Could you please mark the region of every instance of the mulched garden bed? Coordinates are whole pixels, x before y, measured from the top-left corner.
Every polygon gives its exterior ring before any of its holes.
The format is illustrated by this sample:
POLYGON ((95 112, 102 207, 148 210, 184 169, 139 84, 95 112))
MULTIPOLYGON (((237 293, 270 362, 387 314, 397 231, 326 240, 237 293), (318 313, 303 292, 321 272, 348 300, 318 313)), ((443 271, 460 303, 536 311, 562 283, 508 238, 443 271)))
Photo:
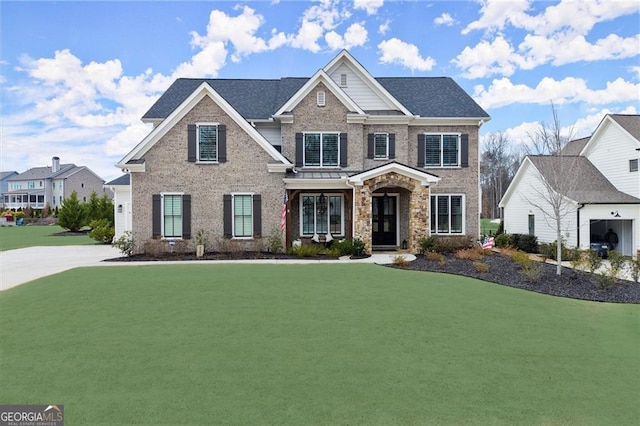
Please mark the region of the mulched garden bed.
POLYGON ((459 259, 451 255, 447 256, 444 265, 428 259, 421 255, 401 269, 438 272, 467 276, 503 285, 556 296, 593 301, 619 303, 640 303, 640 283, 616 279, 612 285, 605 289, 598 288, 602 278, 595 274, 563 267, 561 276, 556 275, 556 264, 536 262, 540 269, 537 278, 534 282, 524 274, 521 267, 507 255, 496 253, 490 256, 483 256, 481 262, 489 266, 488 272, 478 272, 473 264, 473 260, 459 259))
MULTIPOLYGON (((616 279, 613 285, 605 289, 599 288, 601 277, 589 273, 564 267, 560 276, 556 275, 556 264, 537 262, 540 269, 537 278, 534 282, 522 272, 522 268, 508 256, 498 253, 492 255, 484 255, 481 262, 488 265, 488 272, 478 272, 472 260, 460 259, 448 254, 444 264, 429 260, 422 255, 417 255, 416 260, 409 262, 407 266, 389 265, 391 267, 410 270, 438 272, 467 276, 503 285, 561 297, 603 302, 640 304, 640 283, 616 279)), ((230 253, 208 252, 200 259, 193 253, 138 254, 128 257, 121 257, 105 260, 109 262, 211 260, 270 259, 301 259, 300 257, 281 253, 255 252, 236 252, 230 253)), ((321 255, 305 258, 311 260, 322 260, 337 259, 334 257, 321 255)))

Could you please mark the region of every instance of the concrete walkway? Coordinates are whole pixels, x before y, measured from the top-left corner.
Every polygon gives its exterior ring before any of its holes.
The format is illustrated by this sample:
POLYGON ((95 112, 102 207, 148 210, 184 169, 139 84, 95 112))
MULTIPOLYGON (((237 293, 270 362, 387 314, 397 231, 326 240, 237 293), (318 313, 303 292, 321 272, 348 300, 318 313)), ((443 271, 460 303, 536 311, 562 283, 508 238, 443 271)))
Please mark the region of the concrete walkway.
POLYGON ((109 262, 101 261, 122 256, 119 250, 107 245, 88 245, 80 246, 32 247, 0 252, 0 292, 30 281, 78 267, 105 266, 124 266, 174 264, 188 264, 193 263, 202 264, 239 263, 268 264, 302 264, 325 263, 363 263, 392 264, 396 255, 403 255, 407 261, 415 260, 415 256, 410 254, 393 252, 389 253, 375 253, 368 258, 351 260, 347 257, 338 259, 326 260, 304 259, 275 259, 219 260, 169 261, 109 262))

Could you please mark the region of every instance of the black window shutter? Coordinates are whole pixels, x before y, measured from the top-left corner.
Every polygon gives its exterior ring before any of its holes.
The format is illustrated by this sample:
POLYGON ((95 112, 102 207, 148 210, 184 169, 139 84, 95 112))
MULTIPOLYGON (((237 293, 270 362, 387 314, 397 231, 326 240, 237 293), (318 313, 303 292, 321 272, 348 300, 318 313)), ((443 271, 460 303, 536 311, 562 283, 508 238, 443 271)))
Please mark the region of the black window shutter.
POLYGON ((463 167, 467 167, 469 166, 468 161, 468 153, 469 149, 468 138, 468 134, 462 134, 461 137, 461 166, 463 167))
POLYGON ((420 167, 425 167, 426 144, 426 135, 422 134, 418 134, 418 161, 417 166, 420 167))
POLYGON ((162 212, 161 205, 161 194, 152 194, 152 238, 161 238, 161 216, 162 212))
POLYGON ((261 213, 261 195, 256 193, 253 197, 253 233, 254 237, 261 237, 262 232, 261 225, 262 220, 261 213))
POLYGON ((196 130, 197 128, 195 124, 190 124, 187 126, 188 138, 188 162, 196 162, 196 144, 197 146, 196 139, 196 130))
POLYGON ((296 133, 295 136, 295 151, 296 155, 295 162, 296 167, 302 167, 303 165, 303 146, 304 148, 303 134, 301 133, 296 133))
POLYGON ((218 125, 218 130, 217 128, 218 133, 217 137, 218 147, 218 162, 223 163, 227 161, 226 137, 226 125, 218 125))
POLYGON ((232 198, 230 194, 223 194, 223 224, 224 230, 223 230, 225 238, 232 238, 233 235, 232 230, 232 198))
POLYGON ((182 231, 182 235, 183 239, 191 239, 191 196, 187 194, 182 196, 182 212, 183 216, 182 231))
POLYGON ((347 146, 348 148, 347 141, 347 133, 340 133, 340 167, 347 167, 348 163, 347 154, 347 146))
POLYGON ((375 137, 373 133, 369 133, 367 136, 367 143, 368 147, 367 152, 367 157, 368 159, 372 159, 374 158, 375 144, 374 139, 375 141, 375 137))
POLYGON ((389 157, 390 159, 394 159, 395 157, 395 134, 391 133, 388 135, 389 139, 389 148, 388 146, 389 152, 389 157))

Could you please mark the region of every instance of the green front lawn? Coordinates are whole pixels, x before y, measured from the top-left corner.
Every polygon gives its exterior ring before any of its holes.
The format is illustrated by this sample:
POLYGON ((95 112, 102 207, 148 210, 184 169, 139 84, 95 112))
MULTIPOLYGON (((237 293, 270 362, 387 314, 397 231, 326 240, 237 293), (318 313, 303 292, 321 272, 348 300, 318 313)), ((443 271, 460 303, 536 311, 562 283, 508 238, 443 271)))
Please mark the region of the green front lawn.
POLYGON ((0 400, 4 404, 64 404, 67 424, 225 424, 358 425, 469 424, 619 425, 636 424, 640 416, 640 307, 561 299, 456 276, 393 269, 369 264, 269 265, 166 265, 83 268, 52 276, 0 293, 0 400))
POLYGON ((97 243, 87 235, 81 236, 53 236, 53 234, 66 231, 61 227, 56 225, 44 226, 30 225, 32 226, 14 226, 8 227, 6 226, 0 227, 0 251, 37 246, 86 245, 97 243))

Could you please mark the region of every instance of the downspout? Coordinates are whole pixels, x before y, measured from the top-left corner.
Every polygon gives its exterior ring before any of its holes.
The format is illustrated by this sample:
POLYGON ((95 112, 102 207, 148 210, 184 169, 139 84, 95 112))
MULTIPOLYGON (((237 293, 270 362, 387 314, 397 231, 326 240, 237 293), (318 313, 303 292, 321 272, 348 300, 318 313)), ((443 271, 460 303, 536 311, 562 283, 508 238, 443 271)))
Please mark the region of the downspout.
POLYGON ((580 249, 580 209, 582 209, 585 205, 584 203, 580 203, 579 206, 576 211, 577 217, 577 248, 580 249))

